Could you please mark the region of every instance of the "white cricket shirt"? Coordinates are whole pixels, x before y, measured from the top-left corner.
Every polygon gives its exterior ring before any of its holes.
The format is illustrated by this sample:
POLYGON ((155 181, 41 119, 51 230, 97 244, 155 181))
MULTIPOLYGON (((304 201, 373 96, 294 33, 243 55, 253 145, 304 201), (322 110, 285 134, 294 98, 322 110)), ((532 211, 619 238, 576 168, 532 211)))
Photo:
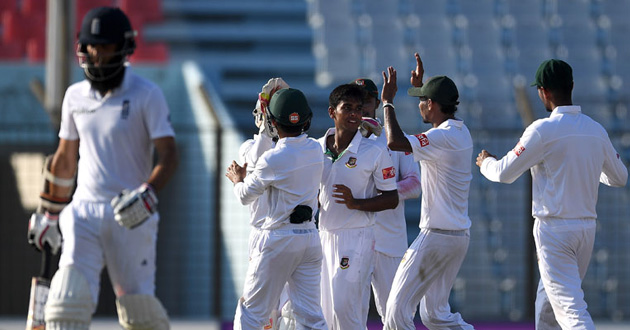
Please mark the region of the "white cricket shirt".
POLYGON ((67 140, 79 140, 79 153, 77 187, 72 199, 96 202, 108 202, 124 189, 134 189, 148 180, 153 167, 153 139, 175 135, 170 122, 169 110, 161 90, 157 85, 135 74, 127 66, 122 85, 103 97, 91 87, 89 81, 85 80, 72 85, 67 89, 62 105, 62 114, 59 138, 67 140))
POLYGON ((405 213, 405 199, 410 198, 417 198, 420 194, 420 174, 418 163, 414 161, 413 156, 404 152, 392 151, 387 148, 387 139, 385 133, 377 137, 372 134, 370 139, 375 141, 385 148, 388 152, 391 158, 393 165, 396 170, 395 179, 398 184, 403 179, 414 180, 410 183, 416 186, 411 196, 405 196, 401 195, 402 189, 397 185, 399 196, 399 202, 396 208, 375 212, 375 221, 376 227, 374 233, 376 242, 375 246, 375 250, 390 256, 402 257, 408 247, 405 213))
POLYGON ((599 182, 612 186, 623 186, 627 183, 628 172, 614 148, 605 130, 601 125, 582 113, 580 106, 561 106, 554 109, 549 118, 540 119, 531 124, 525 131, 517 145, 500 160, 489 157, 484 160, 481 167, 481 173, 490 180, 495 182, 512 183, 524 172, 531 168, 533 187, 532 215, 538 218, 596 219, 596 206, 599 182))
POLYGON ((412 147, 414 159, 420 161, 422 193, 420 228, 424 228, 448 230, 464 230, 470 228, 471 222, 468 216, 468 201, 470 185, 472 178, 472 153, 473 147, 471 135, 463 121, 449 118, 437 127, 420 134, 406 136, 412 147))
MULTIPOLYGON (((258 199, 258 203, 264 203, 269 210, 261 229, 276 229, 289 222, 289 218, 295 207, 299 205, 306 205, 311 207, 314 215, 317 210, 317 197, 320 179, 322 174, 324 158, 319 145, 316 140, 309 138, 305 133, 297 137, 281 138, 277 143, 275 147, 263 153, 257 163, 253 172, 245 177, 244 182, 239 182, 234 187, 234 193, 241 203, 246 205, 258 199), (267 189, 267 194, 262 196, 267 189)), ((314 228, 314 222, 311 222, 314 228)))
MULTIPOLYGON (((333 159, 332 155, 327 153, 321 182, 319 198, 320 204, 319 229, 327 231, 342 229, 359 228, 371 226, 375 224, 374 212, 368 212, 348 209, 345 204, 336 203, 332 195, 334 184, 343 184, 350 188, 354 198, 363 199, 374 197, 378 194, 377 190, 384 191, 392 191, 396 189, 395 169, 386 148, 374 141, 363 137, 357 129, 357 132, 345 151, 338 155, 337 159, 333 159)), ((323 137, 319 139, 320 147, 320 153, 327 151, 326 140, 328 136, 335 134, 335 128, 330 128, 323 137)))
MULTIPOLYGON (((250 175, 254 170, 259 159, 264 152, 272 148, 275 144, 271 138, 264 134, 255 134, 253 139, 249 139, 242 144, 239 149, 239 160, 241 165, 248 163, 247 171, 247 175, 250 175)), ((248 206, 250 213, 250 225, 256 228, 260 228, 262 226, 269 211, 266 202, 260 203, 258 199, 250 203, 248 206)), ((266 191, 258 198, 265 200, 266 191)))

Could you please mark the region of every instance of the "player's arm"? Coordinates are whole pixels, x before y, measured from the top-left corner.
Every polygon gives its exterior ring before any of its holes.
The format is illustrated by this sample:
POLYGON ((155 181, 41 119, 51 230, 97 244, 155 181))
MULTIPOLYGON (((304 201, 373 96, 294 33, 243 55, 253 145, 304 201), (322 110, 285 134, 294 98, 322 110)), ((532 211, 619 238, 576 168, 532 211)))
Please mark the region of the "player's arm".
POLYGON ((413 156, 402 153, 399 153, 395 156, 399 157, 399 180, 397 184, 398 195, 400 200, 412 199, 420 196, 421 190, 420 173, 418 163, 414 161, 413 156))
POLYGON ((495 156, 484 150, 478 155, 476 163, 480 168, 482 174, 490 181, 504 183, 512 183, 526 171, 538 163, 542 160, 542 143, 541 138, 537 131, 530 126, 526 130, 515 147, 499 160, 495 156))
POLYGON ((165 136, 153 140, 157 155, 157 162, 152 171, 147 182, 132 190, 123 190, 118 196, 114 197, 110 203, 113 209, 115 219, 121 226, 132 229, 142 224, 153 214, 157 211, 158 199, 155 191, 162 189, 173 175, 178 165, 178 161, 175 140, 173 136, 165 136))
POLYGON ((411 146, 404 133, 400 127, 395 114, 395 109, 393 105, 393 101, 397 91, 396 71, 393 67, 389 67, 387 72, 382 72, 384 81, 382 89, 381 96, 383 103, 385 127, 386 135, 388 143, 388 147, 392 150, 397 151, 411 152, 412 150, 411 146))
MULTIPOLYGON (((78 156, 79 140, 68 140, 61 138, 58 147, 53 157, 50 167, 50 172, 56 177, 62 179, 73 179, 75 176, 77 168, 78 156)), ((49 182, 49 186, 50 194, 55 197, 68 196, 72 191, 73 187, 62 186, 49 182)))
POLYGON ((234 161, 231 164, 228 168, 225 175, 234 183, 233 192, 242 205, 247 205, 252 203, 261 195, 273 181, 273 176, 272 172, 267 166, 265 160, 261 158, 260 162, 251 174, 247 174, 248 163, 241 166, 234 161), (266 181, 265 177, 270 178, 266 181))
POLYGON ((606 147, 605 156, 602 172, 600 176, 600 182, 606 185, 614 187, 622 187, 626 185, 628 178, 628 170, 623 163, 619 154, 614 148, 609 139, 606 147))
POLYGON ((166 137, 156 138, 153 141, 157 155, 157 162, 151 173, 151 174, 147 182, 149 184, 157 191, 161 190, 167 183, 174 174, 179 162, 178 160, 177 151, 175 140, 171 135, 166 137))
POLYGON ((40 196, 40 201, 36 211, 29 220, 27 236, 28 242, 42 252, 47 244, 55 255, 61 246, 62 241, 58 226, 59 212, 70 202, 71 196, 75 183, 74 177, 76 172, 77 165, 79 141, 61 139, 57 150, 52 157, 47 157, 43 170, 44 182, 40 196))
POLYGON ((333 187, 332 197, 335 198, 335 202, 339 204, 345 204, 350 209, 354 209, 369 212, 376 212, 394 208, 398 205, 399 199, 397 190, 383 191, 379 191, 379 194, 373 197, 364 199, 357 199, 353 197, 351 189, 343 184, 335 184, 333 187))

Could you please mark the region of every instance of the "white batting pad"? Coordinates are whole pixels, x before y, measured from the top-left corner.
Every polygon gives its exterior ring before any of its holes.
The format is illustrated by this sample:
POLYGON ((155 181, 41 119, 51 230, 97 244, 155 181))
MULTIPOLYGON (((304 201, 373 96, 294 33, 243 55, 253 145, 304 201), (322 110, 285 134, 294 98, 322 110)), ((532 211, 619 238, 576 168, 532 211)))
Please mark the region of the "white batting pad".
POLYGON ((73 267, 62 267, 57 271, 52 280, 45 311, 46 329, 89 329, 89 326, 94 307, 87 279, 77 270, 73 267))
POLYGON ((137 294, 129 294, 118 298, 116 302, 120 325, 127 330, 166 330, 170 329, 168 318, 166 311, 158 299, 153 296, 137 294))

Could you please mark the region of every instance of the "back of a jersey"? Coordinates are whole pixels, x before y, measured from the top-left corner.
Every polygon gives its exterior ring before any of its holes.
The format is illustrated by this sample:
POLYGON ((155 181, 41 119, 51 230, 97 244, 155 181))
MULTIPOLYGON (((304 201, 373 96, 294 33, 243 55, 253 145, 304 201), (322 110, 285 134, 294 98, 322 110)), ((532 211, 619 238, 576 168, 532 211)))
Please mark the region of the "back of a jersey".
POLYGON ((295 138, 287 138, 279 140, 276 147, 263 154, 262 161, 266 163, 265 170, 260 174, 263 179, 272 181, 268 192, 264 197, 269 208, 269 212, 262 229, 269 229, 276 228, 287 220, 297 205, 305 205, 311 207, 314 215, 317 210, 317 197, 324 164, 324 157, 319 144, 304 134, 295 138))
POLYGON ((571 219, 596 218, 596 206, 600 176, 606 160, 616 156, 607 134, 601 125, 580 112, 571 112, 554 114, 549 118, 542 121, 538 130, 543 148, 542 162, 532 167, 531 171, 533 179, 533 199, 534 215, 542 217, 555 217, 571 219))

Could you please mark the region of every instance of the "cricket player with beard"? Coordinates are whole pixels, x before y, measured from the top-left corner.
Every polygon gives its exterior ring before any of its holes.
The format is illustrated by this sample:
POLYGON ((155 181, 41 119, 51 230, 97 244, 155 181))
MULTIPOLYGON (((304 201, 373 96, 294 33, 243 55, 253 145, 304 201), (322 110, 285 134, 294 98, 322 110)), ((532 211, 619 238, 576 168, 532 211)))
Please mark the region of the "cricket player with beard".
POLYGON ((159 221, 157 191, 164 187, 174 173, 177 166, 176 146, 167 104, 160 88, 153 83, 133 73, 126 60, 135 50, 135 34, 126 15, 119 8, 101 7, 90 10, 83 19, 78 40, 77 54, 87 79, 68 87, 63 101, 59 145, 50 164, 48 201, 63 209, 60 214, 51 211, 32 217, 29 229, 29 239, 37 243, 43 236, 61 232, 63 239, 59 268, 52 280, 45 311, 46 329, 88 329, 98 301, 101 272, 106 265, 115 293, 119 323, 125 329, 169 329, 168 317, 161 303, 155 296, 156 244, 159 221), (69 183, 78 171, 77 184, 71 203, 64 208, 58 206, 68 202, 69 183), (157 161, 154 166, 154 149, 157 153, 157 161))

